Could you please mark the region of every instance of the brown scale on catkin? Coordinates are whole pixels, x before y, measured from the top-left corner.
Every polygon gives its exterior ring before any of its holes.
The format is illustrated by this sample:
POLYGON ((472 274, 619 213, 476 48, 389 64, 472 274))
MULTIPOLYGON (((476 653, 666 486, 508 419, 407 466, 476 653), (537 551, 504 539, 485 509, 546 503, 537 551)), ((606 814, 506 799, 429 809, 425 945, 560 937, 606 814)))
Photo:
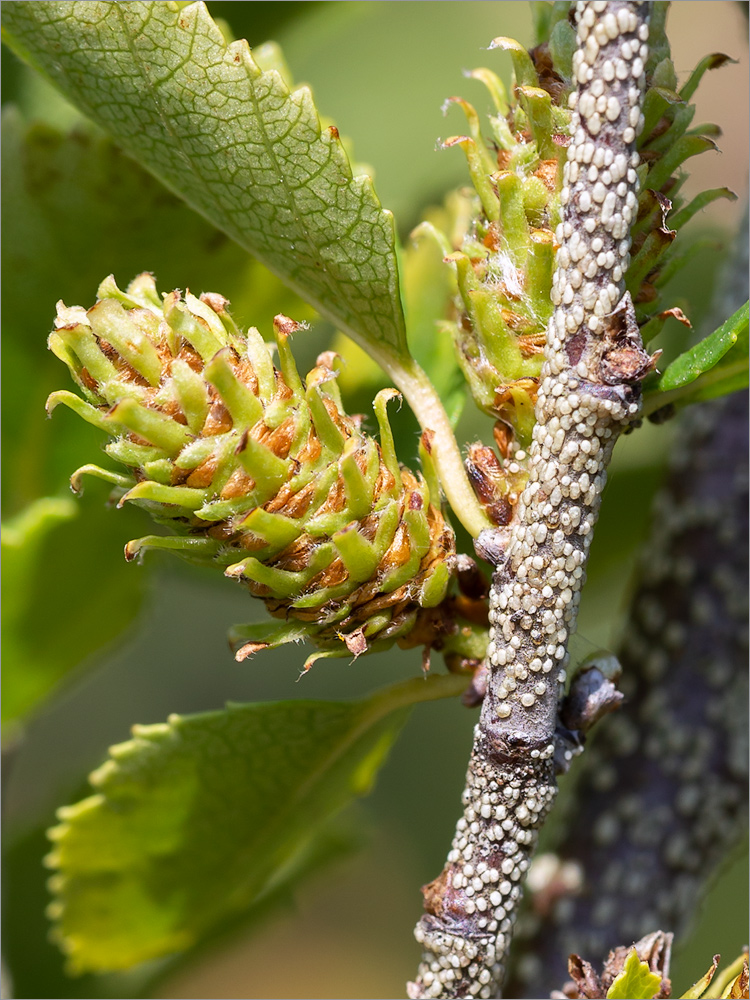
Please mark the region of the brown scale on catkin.
MULTIPOLYGON (((596 965, 614 948, 660 928, 679 937, 688 930, 707 880, 747 830, 747 700, 748 396, 745 392, 691 410, 682 423, 667 481, 654 506, 653 535, 645 549, 641 576, 632 603, 619 656, 623 670, 624 706, 600 728, 584 756, 575 803, 557 848, 557 871, 575 866, 580 877, 573 893, 545 890, 524 917, 520 957, 513 975, 513 997, 544 997, 567 979, 566 956, 575 951, 596 965)), ((747 298, 747 229, 739 239, 738 289, 724 289, 723 312, 730 312, 747 298)))
POLYGON ((636 419, 640 411, 639 381, 652 365, 642 348, 632 304, 622 282, 629 262, 629 229, 638 208, 635 139, 641 118, 648 31, 648 4, 633 2, 581 2, 575 5, 579 44, 574 59, 573 123, 562 192, 563 220, 556 234, 560 246, 552 292, 555 310, 547 335, 529 464, 529 483, 520 499, 510 537, 497 567, 490 595, 489 681, 475 737, 463 799, 464 808, 443 873, 423 890, 426 911, 414 932, 424 951, 416 982, 408 985, 409 997, 492 997, 500 988, 524 878, 542 824, 556 796, 555 758, 565 754, 564 743, 556 736, 558 703, 589 548, 611 452, 619 433, 636 419))

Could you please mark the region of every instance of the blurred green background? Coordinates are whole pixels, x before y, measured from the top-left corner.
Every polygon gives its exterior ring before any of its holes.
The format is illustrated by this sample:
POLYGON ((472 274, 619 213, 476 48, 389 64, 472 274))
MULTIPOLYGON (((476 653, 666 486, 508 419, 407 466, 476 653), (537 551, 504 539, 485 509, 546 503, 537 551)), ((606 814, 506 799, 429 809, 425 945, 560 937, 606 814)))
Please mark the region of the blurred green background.
MULTIPOLYGON (((393 651, 356 661, 321 662, 297 685, 301 651, 274 651, 237 666, 226 644, 228 626, 259 619, 264 611, 229 580, 155 556, 143 566, 124 565, 123 542, 151 530, 145 513, 106 509, 106 487, 97 483, 36 530, 34 560, 14 569, 12 550, 6 593, 12 619, 3 636, 9 696, 26 705, 48 692, 22 724, 5 727, 6 957, 14 997, 138 996, 151 969, 126 977, 65 979, 57 951, 46 942, 43 831, 57 807, 83 794, 85 775, 100 763, 108 745, 126 739, 131 723, 161 722, 170 712, 197 712, 235 701, 293 698, 348 698, 420 672, 419 655, 393 651)), ((141 270, 153 269, 163 290, 184 286, 228 294, 238 319, 267 331, 272 313, 307 314, 288 292, 280 303, 276 283, 96 136, 63 141, 56 130, 76 124, 76 114, 4 51, 2 78, 5 111, 3 152, 4 518, 13 518, 42 496, 68 497, 67 475, 81 463, 97 459, 99 436, 66 411, 45 422, 43 403, 50 390, 68 386, 67 373, 45 348, 56 300, 89 305, 100 280, 111 270, 122 285, 141 270), (48 124, 26 132, 33 120, 48 124)), ((265 923, 221 940, 148 988, 158 997, 401 997, 419 956, 411 931, 421 909, 419 887, 440 871, 456 820, 475 714, 453 702, 418 707, 371 796, 345 819, 361 849, 319 874, 265 923)), ((462 70, 485 64, 509 78, 509 59, 485 48, 500 33, 530 42, 530 12, 523 2, 208 2, 210 12, 253 46, 271 38, 281 43, 295 80, 311 84, 318 107, 352 141, 357 160, 371 165, 382 204, 394 212, 402 240, 448 188, 467 182, 461 153, 436 150, 437 141, 463 129, 459 111, 441 115, 443 100, 459 93, 486 110, 481 85, 462 77, 462 70)), ((649 505, 669 448, 671 428, 648 426, 618 447, 592 557, 579 630, 593 645, 616 646, 633 560, 647 527, 649 505)), ((691 189, 727 185, 745 197, 747 138, 746 26, 737 3, 674 3, 670 28, 675 63, 682 78, 707 52, 724 51, 742 62, 708 75, 698 92, 696 121, 715 121, 723 127, 722 154, 700 157, 691 189)), ((694 937, 678 946, 672 979, 683 988, 704 971, 713 952, 736 953, 746 941, 747 865, 745 854, 724 871, 702 911, 694 937)), ((705 252, 682 276, 672 298, 683 305, 689 292, 691 317, 700 330, 720 254, 705 252)), ((693 232, 713 235, 735 221, 736 207, 720 202, 690 224, 693 232)), ((307 341, 294 343, 303 365, 328 343, 332 331, 317 323, 307 341)), ((468 412, 457 432, 462 442, 489 433, 488 422, 468 412)), ((400 437, 401 458, 410 463, 417 449, 414 426, 403 420, 400 437)))

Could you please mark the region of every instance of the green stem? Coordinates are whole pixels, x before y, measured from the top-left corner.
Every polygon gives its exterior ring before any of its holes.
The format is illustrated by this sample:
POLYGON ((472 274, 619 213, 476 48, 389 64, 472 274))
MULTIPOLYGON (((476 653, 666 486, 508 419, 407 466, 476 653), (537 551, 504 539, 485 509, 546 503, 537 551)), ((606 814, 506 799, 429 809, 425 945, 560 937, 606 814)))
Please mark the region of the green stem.
POLYGON ((400 357, 386 348, 380 348, 365 339, 353 328, 347 327, 341 330, 367 352, 389 376, 408 403, 422 430, 432 432, 432 459, 445 496, 456 517, 472 537, 477 537, 481 531, 492 526, 469 481, 459 447, 448 417, 441 401, 428 376, 414 359, 408 356, 400 357))
POLYGON ((371 710, 376 719, 398 709, 412 706, 418 703, 455 697, 463 692, 467 686, 470 678, 467 674, 431 674, 425 677, 415 677, 374 693, 370 698, 371 710))
POLYGON ((492 526, 469 481, 459 447, 444 407, 429 378, 416 361, 410 358, 401 359, 386 351, 378 351, 371 345, 363 344, 353 331, 345 331, 371 354, 392 379, 407 401, 423 431, 428 430, 432 432, 432 457, 438 477, 446 498, 457 518, 472 537, 477 537, 481 531, 492 526))

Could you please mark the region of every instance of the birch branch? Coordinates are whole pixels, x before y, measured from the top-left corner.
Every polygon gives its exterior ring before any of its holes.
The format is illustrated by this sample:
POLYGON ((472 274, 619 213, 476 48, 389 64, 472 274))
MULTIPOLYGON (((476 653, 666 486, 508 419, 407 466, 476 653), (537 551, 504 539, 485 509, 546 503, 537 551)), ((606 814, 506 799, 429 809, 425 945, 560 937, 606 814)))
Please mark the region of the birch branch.
MULTIPOLYGON (((627 704, 600 729, 585 755, 577 787, 576 805, 557 849, 559 864, 574 863, 584 878, 576 893, 562 894, 540 914, 526 918, 524 953, 514 974, 513 996, 546 996, 566 978, 567 955, 578 951, 596 966, 610 949, 661 928, 680 937, 690 928, 703 888, 718 864, 741 839, 747 828, 747 601, 748 488, 747 471, 748 397, 745 392, 688 411, 679 431, 669 477, 655 504, 652 538, 644 551, 642 573, 627 621, 620 653, 627 704)), ((720 299, 720 315, 730 313, 747 298, 747 229, 744 225, 730 259, 733 265, 720 299)))
POLYGON ((490 596, 489 682, 475 736, 463 798, 464 808, 443 873, 423 889, 426 910, 414 933, 424 950, 416 982, 408 984, 409 997, 492 997, 500 989, 524 877, 542 825, 556 795, 555 769, 571 754, 558 727, 558 702, 565 676, 568 640, 574 628, 587 557, 612 449, 620 432, 639 417, 640 381, 652 364, 641 344, 632 303, 623 286, 630 250, 629 230, 637 209, 635 133, 640 125, 648 31, 648 4, 614 1, 577 3, 578 46, 574 59, 573 123, 561 201, 564 216, 556 236, 560 245, 552 294, 555 310, 548 330, 529 465, 530 481, 520 500, 510 538, 496 568, 490 596))

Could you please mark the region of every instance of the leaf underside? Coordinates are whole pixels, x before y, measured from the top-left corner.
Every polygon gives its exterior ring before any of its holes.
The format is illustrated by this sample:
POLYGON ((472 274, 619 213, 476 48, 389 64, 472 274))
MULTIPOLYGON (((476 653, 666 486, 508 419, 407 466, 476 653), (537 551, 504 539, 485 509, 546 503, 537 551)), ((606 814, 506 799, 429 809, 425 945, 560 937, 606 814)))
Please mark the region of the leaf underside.
POLYGON ((227 44, 201 2, 184 7, 172 2, 18 0, 3 11, 3 36, 17 54, 49 78, 74 104, 113 136, 118 143, 193 207, 260 260, 321 312, 379 356, 404 358, 408 355, 399 291, 393 218, 381 208, 368 177, 354 177, 335 128, 322 129, 308 87, 290 91, 277 70, 260 71, 245 40, 227 44))

